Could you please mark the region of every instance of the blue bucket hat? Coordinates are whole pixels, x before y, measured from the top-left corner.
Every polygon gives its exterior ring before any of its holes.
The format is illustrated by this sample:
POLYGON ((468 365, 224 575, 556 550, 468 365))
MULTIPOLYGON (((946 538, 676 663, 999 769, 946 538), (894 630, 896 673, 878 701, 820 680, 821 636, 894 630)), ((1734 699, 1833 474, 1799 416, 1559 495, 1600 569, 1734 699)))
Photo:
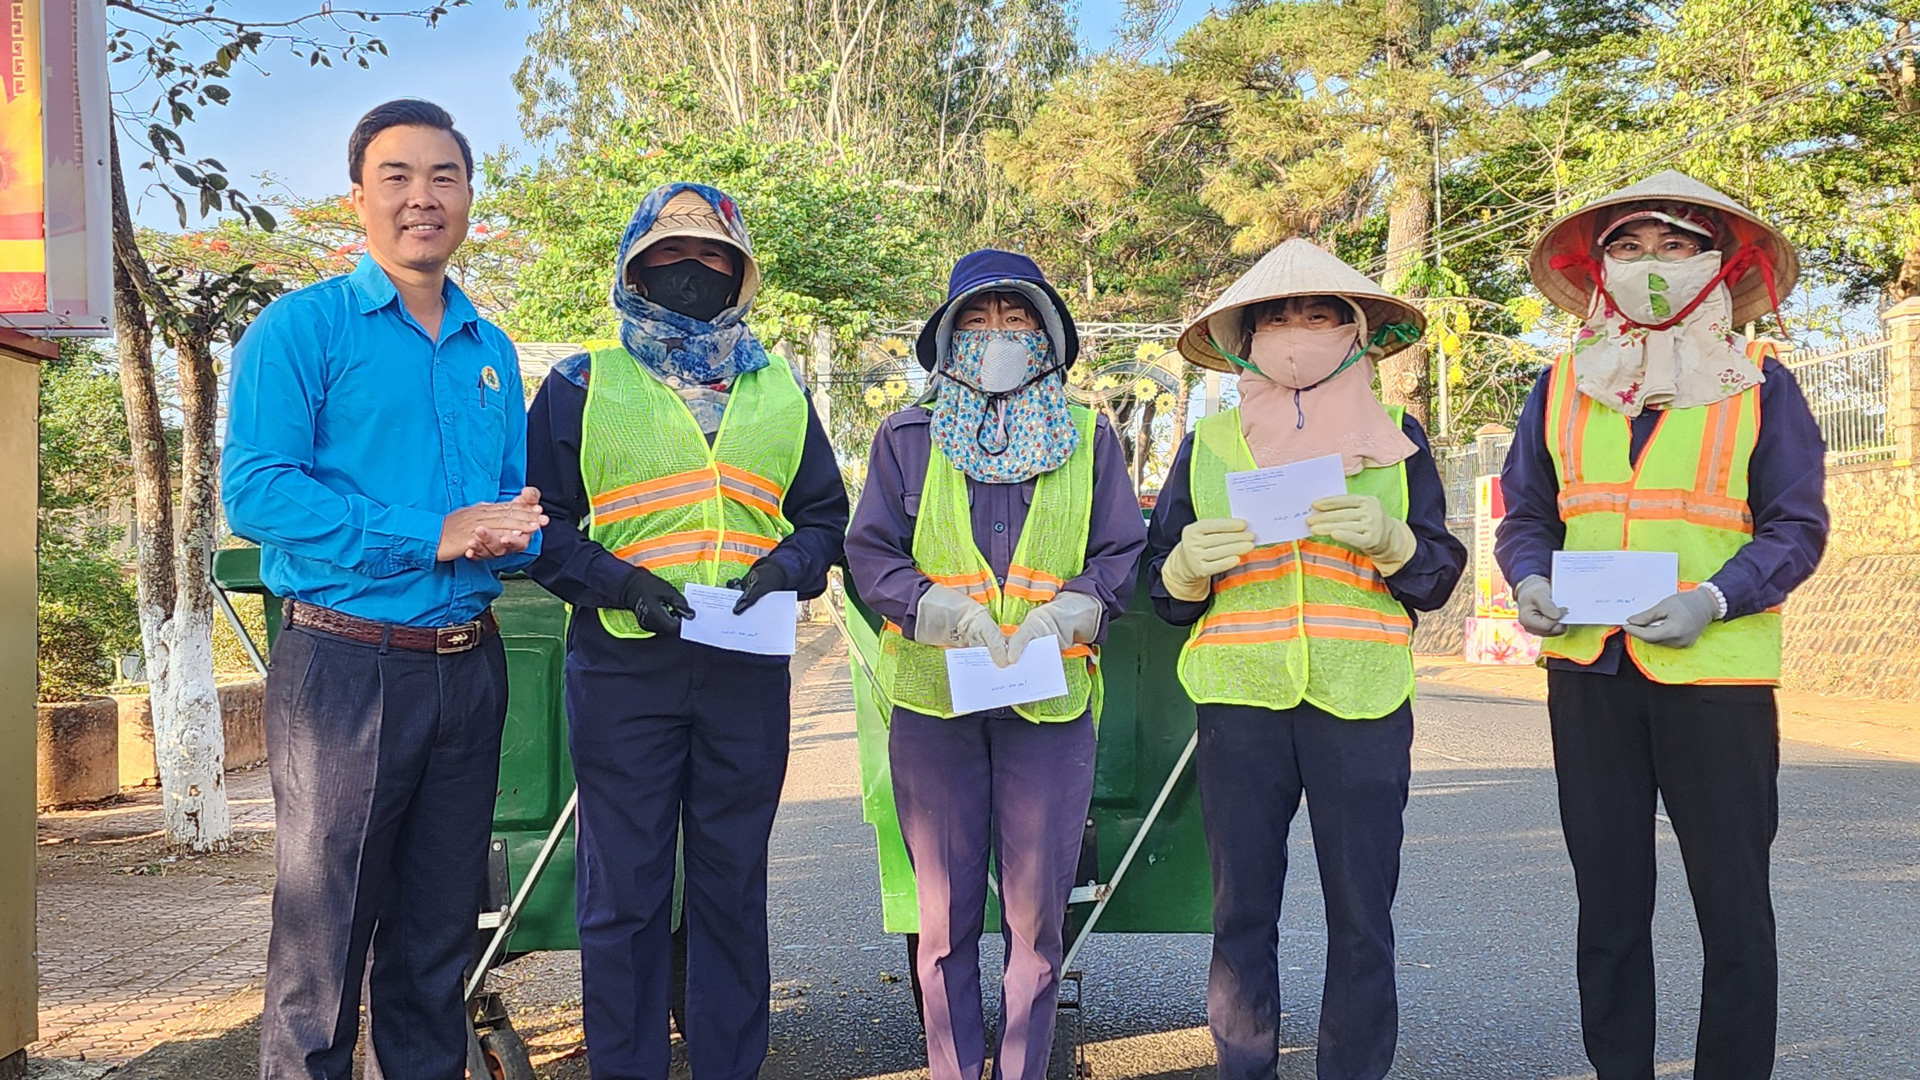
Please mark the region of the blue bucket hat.
POLYGON ((931 373, 946 357, 952 340, 952 324, 962 300, 982 291, 1004 291, 1022 295, 1034 305, 1059 357, 1069 366, 1077 360, 1079 338, 1067 306, 1032 259, 1022 254, 993 249, 980 249, 960 258, 951 272, 946 300, 932 313, 916 340, 916 357, 923 368, 931 373))

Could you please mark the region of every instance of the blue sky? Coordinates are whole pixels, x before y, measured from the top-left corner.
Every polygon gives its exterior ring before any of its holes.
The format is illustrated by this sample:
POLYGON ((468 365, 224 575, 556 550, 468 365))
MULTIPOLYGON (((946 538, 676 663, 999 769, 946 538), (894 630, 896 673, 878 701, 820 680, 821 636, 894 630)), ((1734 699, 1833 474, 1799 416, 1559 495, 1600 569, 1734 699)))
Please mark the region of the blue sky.
MULTIPOLYGON (((184 133, 191 154, 219 159, 239 179, 269 174, 298 196, 311 197, 346 191, 345 142, 352 123, 370 107, 400 96, 426 97, 447 106, 480 155, 508 147, 525 152, 511 77, 524 55, 524 42, 535 21, 527 10, 507 10, 501 0, 478 0, 449 14, 437 30, 389 19, 376 28, 392 55, 366 71, 355 67, 317 68, 282 54, 271 57, 262 72, 234 77, 230 106, 204 108, 184 133)), ((1083 0, 1079 8, 1080 39, 1097 50, 1111 42, 1125 0, 1083 0)), ((150 227, 178 229, 178 220, 170 200, 133 193, 137 219, 150 227)), ((1182 29, 1207 11, 1206 0, 1185 0, 1175 26, 1182 29)), ((239 13, 259 13, 288 0, 242 0, 233 7, 239 13)), ((119 65, 114 74, 130 73, 131 65, 119 65)), ((141 173, 127 177, 137 187, 141 173)))

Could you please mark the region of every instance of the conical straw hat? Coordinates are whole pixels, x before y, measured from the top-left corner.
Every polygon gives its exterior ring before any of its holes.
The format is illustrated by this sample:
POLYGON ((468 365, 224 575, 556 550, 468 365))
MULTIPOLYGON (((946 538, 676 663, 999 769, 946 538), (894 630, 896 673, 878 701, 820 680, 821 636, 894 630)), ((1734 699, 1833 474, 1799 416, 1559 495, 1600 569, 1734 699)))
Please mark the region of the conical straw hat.
MULTIPOLYGON (((1709 209, 1722 219, 1725 226, 1716 246, 1727 258, 1749 243, 1759 248, 1772 267, 1775 293, 1783 301, 1797 281, 1799 266, 1795 249, 1781 232, 1721 192, 1678 171, 1668 170, 1594 201, 1562 217, 1547 228, 1532 249, 1528 261, 1531 280, 1549 300, 1570 313, 1584 317, 1590 309, 1594 285, 1582 268, 1553 269, 1552 259, 1563 254, 1600 258, 1598 234, 1628 203, 1685 203, 1709 209)), ((1749 272, 1730 286, 1733 322, 1739 324, 1753 321, 1774 308, 1764 278, 1757 272, 1749 272)))
MULTIPOLYGON (((1261 302, 1292 297, 1330 294, 1345 297, 1361 309, 1369 333, 1394 322, 1411 324, 1424 331, 1427 319, 1419 309, 1394 295, 1329 252, 1302 238, 1283 241, 1254 265, 1187 326, 1178 339, 1178 349, 1189 362, 1218 371, 1234 371, 1238 368, 1223 354, 1222 349, 1245 358, 1251 334, 1245 323, 1244 308, 1261 302)), ((1391 338, 1373 353, 1375 360, 1403 349, 1412 342, 1391 338)))

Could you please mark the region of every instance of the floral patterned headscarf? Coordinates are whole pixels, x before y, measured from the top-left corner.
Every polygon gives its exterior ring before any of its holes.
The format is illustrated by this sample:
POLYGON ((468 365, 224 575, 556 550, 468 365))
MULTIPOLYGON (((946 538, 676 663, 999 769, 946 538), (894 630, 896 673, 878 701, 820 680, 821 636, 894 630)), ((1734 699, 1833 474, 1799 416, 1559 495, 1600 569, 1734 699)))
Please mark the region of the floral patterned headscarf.
POLYGON ((711 204, 742 251, 751 257, 751 245, 737 207, 732 198, 710 186, 672 182, 654 189, 636 210, 619 243, 611 299, 621 318, 619 338, 634 359, 672 387, 730 383, 735 377, 767 367, 770 361, 762 346, 744 321, 752 300, 727 309, 710 322, 703 322, 651 302, 625 282, 625 260, 633 245, 650 231, 669 200, 684 190, 694 192, 711 204))
POLYGON ((932 439, 943 455, 972 479, 985 483, 1020 483, 1063 466, 1077 446, 1078 431, 1070 413, 1063 368, 1055 362, 1050 336, 1042 330, 962 330, 953 332, 951 350, 936 374, 939 385, 932 405, 932 439), (1018 388, 1008 393, 988 393, 980 388, 1000 381, 983 378, 987 366, 1010 354, 1009 345, 1026 353, 1025 373, 1014 380, 1018 388))

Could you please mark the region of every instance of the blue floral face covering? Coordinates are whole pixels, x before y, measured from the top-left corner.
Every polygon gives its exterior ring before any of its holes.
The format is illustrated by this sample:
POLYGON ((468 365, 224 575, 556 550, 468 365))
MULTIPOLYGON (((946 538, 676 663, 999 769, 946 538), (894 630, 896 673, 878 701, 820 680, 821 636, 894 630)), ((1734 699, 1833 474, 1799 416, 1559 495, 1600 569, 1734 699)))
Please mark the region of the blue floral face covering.
POLYGON ((713 188, 679 182, 661 186, 650 193, 635 212, 616 249, 611 299, 620 316, 619 338, 635 360, 673 387, 726 384, 736 377, 767 367, 770 362, 761 344, 744 323, 750 304, 725 309, 708 322, 654 303, 626 286, 620 260, 633 243, 650 231, 668 201, 682 190, 692 190, 712 204, 743 250, 752 250, 733 199, 713 188))
POLYGON ((1062 466, 1076 449, 1078 434, 1070 413, 1064 377, 1054 357, 1052 344, 1045 332, 1036 330, 964 330, 954 332, 948 361, 939 372, 940 384, 933 408, 932 439, 941 452, 970 478, 985 483, 1019 483, 1062 466))

